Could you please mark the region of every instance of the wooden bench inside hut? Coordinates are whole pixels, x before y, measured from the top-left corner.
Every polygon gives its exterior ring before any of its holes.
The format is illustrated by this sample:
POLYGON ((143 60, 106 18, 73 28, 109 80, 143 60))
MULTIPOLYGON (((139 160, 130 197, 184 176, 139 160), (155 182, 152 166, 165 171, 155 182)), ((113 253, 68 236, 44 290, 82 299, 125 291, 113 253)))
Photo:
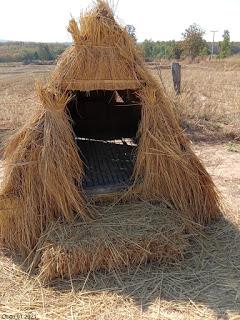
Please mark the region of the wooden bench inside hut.
POLYGON ((105 194, 120 191, 131 185, 131 181, 134 165, 135 154, 137 143, 137 135, 138 127, 141 117, 141 107, 138 99, 132 90, 106 91, 100 90, 98 91, 83 92, 77 91, 73 92, 74 98, 70 103, 68 108, 74 133, 80 156, 84 163, 85 176, 83 180, 83 187, 86 193, 91 195, 100 194, 105 194))

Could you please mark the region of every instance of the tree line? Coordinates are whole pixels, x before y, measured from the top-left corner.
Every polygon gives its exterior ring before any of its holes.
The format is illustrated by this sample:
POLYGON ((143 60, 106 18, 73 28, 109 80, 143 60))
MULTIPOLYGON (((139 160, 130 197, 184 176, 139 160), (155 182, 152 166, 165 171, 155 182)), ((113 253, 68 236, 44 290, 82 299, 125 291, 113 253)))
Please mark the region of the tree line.
MULTIPOLYGON (((146 61, 152 61, 156 59, 178 59, 188 57, 194 58, 198 56, 207 56, 211 54, 211 44, 204 39, 205 32, 198 24, 192 23, 182 34, 182 41, 155 41, 147 39, 140 43, 137 42, 136 33, 136 28, 132 25, 127 25, 126 29, 136 43, 143 55, 146 61)), ((52 44, 41 43, 7 42, 9 43, 0 43, 0 62, 22 62, 26 64, 39 61, 53 61, 66 49, 69 44, 59 43, 50 43, 52 44)), ((224 30, 222 41, 214 46, 214 53, 216 53, 216 45, 217 47, 217 56, 220 58, 225 58, 234 53, 240 52, 240 44, 238 43, 232 44, 230 38, 230 31, 224 30)))
POLYGON ((22 62, 26 64, 39 61, 39 62, 48 61, 52 61, 56 59, 66 48, 68 44, 55 43, 57 44, 35 43, 13 42, 9 42, 5 43, 0 43, 0 62, 22 62))
MULTIPOLYGON (((144 56, 146 61, 152 61, 152 60, 165 58, 166 59, 178 59, 186 57, 196 58, 198 56, 207 56, 211 54, 211 45, 204 39, 205 31, 198 25, 194 23, 187 28, 182 34, 182 41, 155 41, 146 39, 138 45, 144 56)), ((218 45, 218 51, 217 58, 226 58, 232 54, 232 49, 231 51, 232 44, 230 40, 230 32, 227 30, 225 30, 222 37, 222 41, 218 45)), ((137 36, 133 35, 135 38, 137 36)))

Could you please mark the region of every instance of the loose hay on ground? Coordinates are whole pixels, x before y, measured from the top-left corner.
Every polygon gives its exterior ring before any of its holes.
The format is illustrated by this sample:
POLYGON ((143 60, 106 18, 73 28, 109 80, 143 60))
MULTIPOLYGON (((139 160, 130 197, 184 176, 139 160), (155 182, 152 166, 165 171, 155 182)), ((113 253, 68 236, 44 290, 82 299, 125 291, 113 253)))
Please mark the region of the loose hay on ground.
POLYGON ((84 275, 68 280, 55 279, 50 286, 42 286, 37 277, 31 278, 26 274, 10 259, 0 253, 0 314, 11 314, 12 316, 33 314, 37 319, 55 319, 62 320, 71 319, 88 320, 111 319, 118 320, 161 319, 182 320, 189 319, 200 320, 207 319, 211 320, 222 319, 237 320, 240 315, 240 301, 239 297, 240 287, 239 275, 240 251, 239 215, 235 214, 234 216, 221 219, 207 228, 202 242, 191 241, 191 245, 186 250, 184 261, 168 266, 154 262, 135 268, 125 268, 118 272, 112 271, 108 273, 102 272, 96 272, 88 276, 84 275))
POLYGON ((166 205, 156 205, 149 203, 140 202, 133 204, 120 204, 112 207, 106 206, 99 207, 99 217, 94 221, 88 224, 81 222, 72 224, 60 223, 50 232, 46 241, 43 246, 40 267, 40 277, 48 280, 58 277, 69 277, 81 273, 87 273, 91 271, 102 269, 107 271, 144 263, 150 260, 165 261, 175 261, 182 257, 184 251, 189 243, 188 238, 190 234, 185 231, 190 227, 173 211, 168 209, 166 205))

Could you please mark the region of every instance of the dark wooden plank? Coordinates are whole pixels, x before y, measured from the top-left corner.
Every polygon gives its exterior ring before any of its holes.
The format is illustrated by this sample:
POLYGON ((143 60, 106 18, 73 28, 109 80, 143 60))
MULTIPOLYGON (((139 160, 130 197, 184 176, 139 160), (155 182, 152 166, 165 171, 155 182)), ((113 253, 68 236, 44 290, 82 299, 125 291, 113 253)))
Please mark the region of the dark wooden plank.
POLYGON ((181 65, 178 63, 172 63, 172 75, 174 88, 177 95, 181 94, 180 93, 181 87, 181 65))

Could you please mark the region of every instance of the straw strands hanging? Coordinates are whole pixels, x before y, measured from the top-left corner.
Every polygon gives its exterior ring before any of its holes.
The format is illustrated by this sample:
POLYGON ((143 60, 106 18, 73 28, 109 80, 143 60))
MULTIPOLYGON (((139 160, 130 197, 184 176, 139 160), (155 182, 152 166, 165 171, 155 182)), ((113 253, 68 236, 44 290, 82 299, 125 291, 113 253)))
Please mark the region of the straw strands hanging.
MULTIPOLYGON (((131 89, 140 100, 142 116, 138 132, 139 143, 137 149, 133 177, 134 183, 126 193, 125 200, 141 199, 167 202, 179 212, 182 217, 201 224, 207 223, 220 215, 221 207, 219 195, 211 178, 200 161, 194 153, 177 120, 170 101, 145 65, 143 60, 127 31, 116 22, 111 10, 105 1, 99 0, 94 8, 82 15, 79 24, 73 19, 68 25, 74 42, 61 56, 46 85, 37 87, 40 104, 32 118, 18 131, 7 139, 4 154, 4 162, 5 170, 3 183, 0 190, 0 242, 9 247, 27 254, 34 248, 43 233, 53 221, 60 220, 69 223, 77 220, 86 223, 94 218, 94 210, 89 209, 88 202, 81 185, 84 174, 83 164, 73 137, 71 122, 67 113, 67 108, 73 90, 85 91, 100 90, 116 90, 131 89)), ((159 214, 159 224, 162 216, 162 210, 159 214)), ((47 252, 42 260, 48 260, 47 252)), ((156 213, 154 224, 158 219, 156 213)), ((134 220, 138 214, 133 214, 134 220)), ((83 223, 81 229, 86 228, 83 223)))

